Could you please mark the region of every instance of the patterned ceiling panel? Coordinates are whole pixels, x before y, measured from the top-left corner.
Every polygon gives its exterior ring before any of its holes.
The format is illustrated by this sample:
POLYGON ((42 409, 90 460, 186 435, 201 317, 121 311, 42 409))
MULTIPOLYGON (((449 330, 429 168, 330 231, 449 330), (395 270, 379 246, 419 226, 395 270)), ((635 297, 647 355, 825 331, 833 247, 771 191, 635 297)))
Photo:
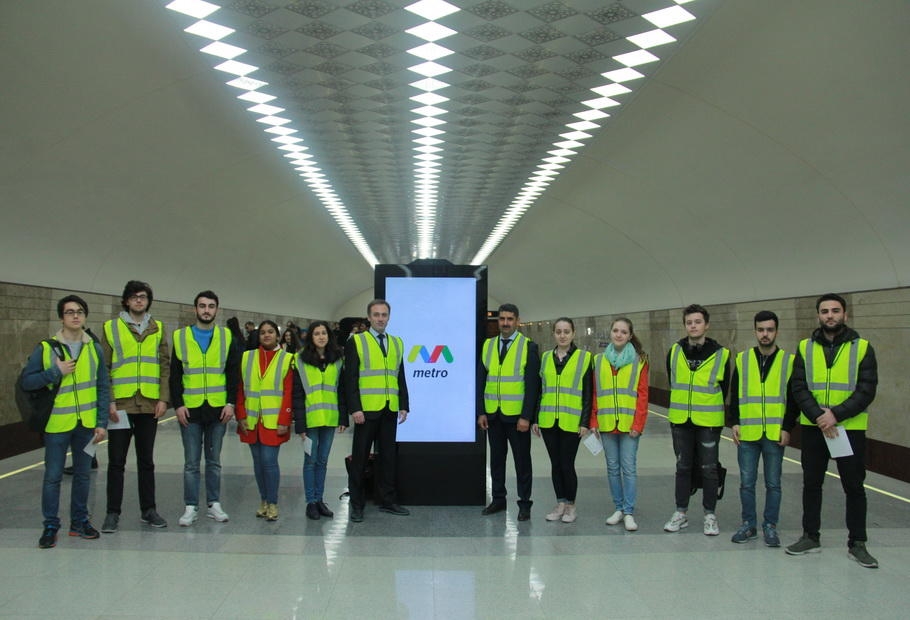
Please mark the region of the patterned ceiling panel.
MULTIPOLYGON (((436 105, 445 110, 442 139, 434 245, 437 257, 457 263, 470 262, 517 193, 569 124, 581 120, 572 115, 589 109, 580 102, 599 97, 589 90, 607 83, 602 73, 624 67, 611 57, 640 49, 625 37, 655 28, 640 15, 672 5, 674 0, 625 0, 621 2, 508 0, 448 0, 461 10, 436 21, 457 33, 436 43, 455 52, 436 61, 453 70, 439 77, 450 85, 438 92, 449 100, 436 105)), ((224 0, 216 21, 237 31, 224 40, 249 51, 236 59, 261 68, 249 76, 269 83, 268 92, 278 97, 273 103, 287 109, 280 115, 289 118, 350 212, 380 262, 408 262, 417 257, 417 235, 414 216, 415 115, 411 109, 421 106, 408 98, 422 93, 408 84, 422 78, 407 68, 423 61, 406 52, 425 42, 404 31, 427 21, 403 8, 415 0, 224 0)))

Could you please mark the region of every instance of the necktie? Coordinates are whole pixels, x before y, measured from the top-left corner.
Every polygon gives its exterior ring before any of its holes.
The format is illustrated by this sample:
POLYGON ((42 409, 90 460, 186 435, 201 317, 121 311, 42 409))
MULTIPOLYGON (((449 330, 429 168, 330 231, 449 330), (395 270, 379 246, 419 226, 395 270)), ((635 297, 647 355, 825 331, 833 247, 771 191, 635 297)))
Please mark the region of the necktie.
POLYGON ((384 339, 385 341, 385 334, 378 334, 379 344, 384 357, 387 356, 387 351, 386 349, 384 339))
POLYGON ((509 347, 510 339, 501 339, 501 348, 499 353, 500 361, 501 363, 505 357, 509 347))

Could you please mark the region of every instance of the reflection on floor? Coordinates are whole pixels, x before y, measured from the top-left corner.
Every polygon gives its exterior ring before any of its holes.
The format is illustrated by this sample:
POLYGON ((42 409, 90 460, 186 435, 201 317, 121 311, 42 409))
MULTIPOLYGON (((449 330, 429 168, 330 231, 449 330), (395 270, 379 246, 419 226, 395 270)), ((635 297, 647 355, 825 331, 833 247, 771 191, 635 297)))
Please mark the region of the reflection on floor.
MULTIPOLYGON (((673 458, 668 425, 659 410, 651 416, 639 453, 638 533, 603 524, 613 509, 606 483, 604 461, 581 448, 577 461, 579 475, 578 520, 571 525, 543 520, 554 504, 547 456, 541 440, 534 438, 534 504, 531 522, 517 523, 514 501, 507 512, 483 518, 478 507, 411 507, 411 517, 395 517, 368 506, 363 524, 349 524, 347 500, 338 500, 346 485, 343 457, 350 449, 350 432, 337 437, 331 458, 326 497, 335 519, 306 520, 301 481, 302 445, 296 438, 281 450, 280 520, 272 524, 254 517, 259 502, 248 451, 230 434, 224 443, 222 500, 231 521, 222 524, 203 518, 192 528, 177 527, 182 508, 182 445, 172 417, 160 427, 156 453, 159 512, 170 522, 166 530, 154 530, 139 523, 133 462, 129 463, 120 531, 92 542, 63 536, 54 550, 39 550, 41 453, 34 452, 0 462, 0 502, 4 505, 0 570, 0 618, 415 618, 674 618, 697 617, 774 618, 906 618, 910 575, 910 485, 870 474, 868 484, 891 494, 869 490, 869 550, 880 560, 880 570, 865 569, 846 558, 843 499, 838 480, 829 477, 823 515, 822 554, 792 558, 757 541, 739 545, 729 542, 740 520, 735 446, 723 440, 720 459, 729 469, 727 496, 719 502, 720 537, 703 536, 698 497, 692 499, 693 526, 675 535, 661 531, 673 510, 673 458)), ((784 466, 781 534, 785 546, 800 536, 800 452, 790 449, 784 466)), ((90 506, 97 527, 104 518, 106 453, 100 449, 101 471, 93 474, 90 506)), ((60 504, 68 510, 68 480, 60 504)), ((510 469, 507 485, 515 492, 510 469)))

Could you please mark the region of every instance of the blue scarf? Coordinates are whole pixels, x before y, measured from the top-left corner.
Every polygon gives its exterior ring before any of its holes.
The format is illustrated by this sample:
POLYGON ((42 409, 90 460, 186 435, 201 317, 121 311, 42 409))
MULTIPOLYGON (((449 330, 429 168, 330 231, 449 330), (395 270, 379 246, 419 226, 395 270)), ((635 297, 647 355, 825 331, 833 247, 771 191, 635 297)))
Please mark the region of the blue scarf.
POLYGON ((636 359, 637 352, 632 344, 628 343, 623 347, 622 351, 617 351, 611 342, 606 348, 604 353, 613 368, 618 369, 630 364, 636 359))

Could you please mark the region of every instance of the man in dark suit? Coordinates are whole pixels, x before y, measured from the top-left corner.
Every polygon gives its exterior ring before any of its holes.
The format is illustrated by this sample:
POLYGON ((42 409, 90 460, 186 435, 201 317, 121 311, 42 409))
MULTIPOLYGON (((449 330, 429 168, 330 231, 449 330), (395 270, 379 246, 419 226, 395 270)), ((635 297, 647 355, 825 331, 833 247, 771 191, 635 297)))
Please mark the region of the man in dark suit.
POLYGON ((410 515, 408 510, 397 503, 396 486, 397 440, 397 425, 405 422, 408 414, 409 402, 403 362, 404 352, 402 338, 385 333, 390 314, 390 306, 386 301, 377 299, 370 302, 367 307, 370 330, 352 335, 345 344, 345 359, 344 370, 346 397, 354 428, 351 469, 349 476, 351 522, 362 522, 365 503, 363 476, 372 444, 378 437, 380 506, 381 511, 400 516, 410 515))
POLYGON ((517 306, 508 303, 500 306, 498 319, 500 335, 486 340, 482 348, 477 385, 484 388, 478 399, 478 425, 487 432, 490 448, 490 467, 492 482, 492 501, 481 513, 487 515, 506 510, 505 466, 509 447, 511 444, 517 479, 519 521, 526 521, 530 519, 532 481, 531 444, 530 428, 536 417, 540 391, 540 357, 537 345, 517 330, 520 320, 517 306))

